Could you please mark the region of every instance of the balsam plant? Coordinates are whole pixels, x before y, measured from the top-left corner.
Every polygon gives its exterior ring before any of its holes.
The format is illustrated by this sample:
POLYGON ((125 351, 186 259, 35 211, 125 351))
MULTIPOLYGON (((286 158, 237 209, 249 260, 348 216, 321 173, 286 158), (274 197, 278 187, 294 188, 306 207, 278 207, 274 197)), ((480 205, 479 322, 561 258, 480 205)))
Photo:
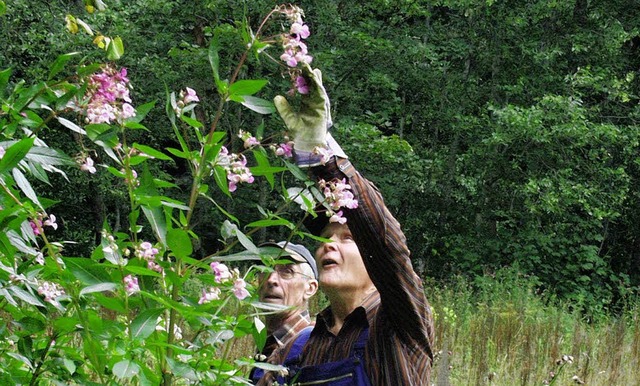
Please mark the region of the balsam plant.
MULTIPOLYGON (((228 128, 221 127, 221 119, 229 104, 239 103, 258 114, 273 114, 273 103, 257 96, 269 82, 265 79, 239 79, 240 70, 250 54, 277 60, 293 82, 289 94, 309 92, 298 65, 312 61, 304 40, 310 33, 302 18, 302 9, 286 4, 270 11, 254 33, 245 22, 238 31, 247 47, 228 79, 221 78, 219 68, 221 48, 216 32, 207 51, 220 103, 210 122, 203 122, 194 114, 200 98, 192 88, 168 92, 165 109, 179 147, 159 149, 129 139, 133 130, 146 130, 145 115, 157 106, 154 102, 136 104, 129 93, 133 80, 116 61, 125 53, 122 40, 94 33, 88 23, 69 15, 66 21, 69 32, 85 31, 106 54, 106 62, 89 64, 78 52, 61 55, 51 64, 47 79, 30 81, 12 79, 11 69, 0 70, 0 318, 0 383, 39 385, 69 384, 98 385, 247 384, 245 377, 254 363, 249 352, 244 358, 231 357, 230 351, 234 340, 251 335, 259 348, 267 337, 259 316, 276 310, 255 300, 254 275, 278 261, 277 250, 257 247, 251 236, 262 227, 284 227, 290 236, 311 237, 286 217, 300 206, 315 217, 315 203, 337 192, 321 192, 289 158, 292 144, 283 134, 276 134, 268 147, 261 145, 262 128, 236 130, 245 147, 239 154, 229 151, 228 128), (57 226, 56 201, 44 198, 35 186, 51 186, 50 174, 65 176, 67 168, 79 168, 89 176, 108 172, 121 182, 112 188, 123 189, 129 205, 126 226, 115 230, 105 221, 100 242, 90 256, 66 256, 64 246, 74 240, 54 241, 48 236, 57 226), (221 197, 231 197, 238 188, 260 181, 279 192, 282 202, 278 209, 260 208, 261 220, 243 225, 233 213, 219 203, 221 197), (193 246, 198 237, 193 228, 194 207, 199 200, 209 201, 226 219, 218 226, 224 247, 203 259, 193 258, 193 246), (175 182, 152 175, 150 163, 172 163, 179 159, 188 165, 192 182, 187 201, 180 201, 175 182), (81 147, 80 154, 69 155, 47 146, 41 134, 62 128, 73 132, 81 147), (282 23, 285 33, 263 38, 263 29, 270 22, 282 23), (268 52, 279 43, 283 53, 275 59, 268 52), (192 283, 200 283, 200 293, 186 290, 192 283), (92 156, 99 151, 105 162, 98 164, 92 156), (297 186, 286 186, 292 180, 297 186)), ((271 364, 257 364, 272 369, 271 364)))

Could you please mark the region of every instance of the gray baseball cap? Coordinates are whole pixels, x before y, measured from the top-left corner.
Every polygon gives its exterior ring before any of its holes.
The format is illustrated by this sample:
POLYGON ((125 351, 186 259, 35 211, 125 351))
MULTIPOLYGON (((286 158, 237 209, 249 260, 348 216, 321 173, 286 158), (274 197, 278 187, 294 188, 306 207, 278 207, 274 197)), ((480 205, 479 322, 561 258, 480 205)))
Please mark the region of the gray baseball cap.
POLYGON ((316 263, 314 257, 308 249, 302 245, 284 241, 278 242, 269 242, 259 245, 262 246, 273 246, 278 247, 282 249, 289 254, 286 256, 283 255, 284 259, 288 257, 293 261, 301 263, 306 263, 310 265, 314 274, 314 277, 317 281, 318 277, 318 271, 316 263))

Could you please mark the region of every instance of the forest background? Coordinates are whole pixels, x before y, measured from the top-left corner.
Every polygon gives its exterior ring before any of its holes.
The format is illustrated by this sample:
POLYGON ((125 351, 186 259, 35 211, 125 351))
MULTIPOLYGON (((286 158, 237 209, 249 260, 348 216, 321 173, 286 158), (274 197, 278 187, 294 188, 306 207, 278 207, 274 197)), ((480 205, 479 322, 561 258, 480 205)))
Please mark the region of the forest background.
MULTIPOLYGON (((403 226, 416 267, 430 287, 453 288, 466 282, 470 292, 491 286, 519 295, 523 285, 542 305, 557 302, 569 313, 589 322, 634 313, 640 282, 640 104, 640 5, 634 1, 495 1, 491 0, 361 1, 297 1, 313 34, 307 40, 332 101, 335 136, 358 168, 381 189, 387 204, 403 226), (495 282, 506 276, 511 286, 495 282)), ((103 33, 121 37, 127 51, 118 61, 135 84, 131 97, 136 101, 165 100, 167 87, 174 90, 192 87, 201 98, 196 113, 203 122, 211 122, 219 98, 212 80, 208 49, 213 30, 242 19, 254 26, 275 1, 158 0, 105 1, 106 9, 88 15, 83 1, 6 1, 5 15, 0 16, 0 68, 13 67, 13 78, 43 79, 53 57, 93 44, 82 34, 70 35, 65 27, 65 15, 77 14, 103 33)), ((127 198, 112 189, 113 177, 107 174, 87 176, 78 170, 68 172, 69 183, 58 183, 50 198, 60 200, 55 206, 60 227, 49 237, 78 242, 66 247, 70 256, 88 256, 100 241, 103 224, 126 222, 127 198)), ((221 215, 205 201, 198 205, 193 228, 199 236, 193 256, 207 257, 219 249, 221 215)), ((161 102, 145 118, 150 130, 134 132, 136 140, 160 149, 176 145, 161 102)), ((220 203, 232 213, 248 213, 241 223, 251 222, 256 202, 265 203, 271 199, 268 186, 258 185, 220 203)), ((231 138, 240 127, 278 127, 281 122, 236 109, 223 116, 231 138)), ((49 145, 71 154, 81 151, 73 135, 62 128, 43 133, 49 145)), ((242 43, 221 35, 228 56, 221 56, 221 69, 242 54, 242 43)), ((248 61, 242 72, 273 80, 274 69, 248 61)), ((185 167, 178 162, 171 168, 159 170, 181 185, 185 167)), ((278 231, 261 229, 254 239, 279 238, 278 231)), ((488 369, 480 369, 476 379, 487 381, 488 369)))

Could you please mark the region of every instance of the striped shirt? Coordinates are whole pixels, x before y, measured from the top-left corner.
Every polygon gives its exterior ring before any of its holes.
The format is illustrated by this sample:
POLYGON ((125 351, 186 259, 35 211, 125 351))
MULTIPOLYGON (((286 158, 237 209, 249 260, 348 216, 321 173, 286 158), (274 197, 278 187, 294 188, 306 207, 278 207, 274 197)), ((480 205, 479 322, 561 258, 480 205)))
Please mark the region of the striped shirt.
POLYGON ((377 290, 366 298, 346 319, 338 335, 333 335, 329 329, 333 319, 330 306, 318 315, 315 327, 303 352, 302 365, 314 365, 341 360, 348 357, 352 346, 364 328, 369 327, 369 335, 365 350, 365 367, 371 383, 376 386, 429 385, 432 360, 432 343, 434 339, 433 319, 430 305, 425 296, 421 279, 413 270, 405 237, 397 221, 388 210, 377 188, 357 172, 347 158, 333 159, 324 166, 313 168, 315 175, 327 181, 346 178, 358 203, 358 208, 344 211, 347 223, 361 254, 369 275, 377 290))

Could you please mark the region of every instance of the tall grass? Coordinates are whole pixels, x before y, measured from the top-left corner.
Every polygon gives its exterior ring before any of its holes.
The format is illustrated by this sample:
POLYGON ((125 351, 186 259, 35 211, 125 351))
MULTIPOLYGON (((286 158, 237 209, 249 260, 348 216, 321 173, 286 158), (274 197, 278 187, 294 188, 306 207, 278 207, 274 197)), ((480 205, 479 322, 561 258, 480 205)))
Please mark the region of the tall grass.
POLYGON ((640 317, 636 308, 628 311, 622 316, 587 322, 576 312, 572 312, 556 302, 545 301, 534 293, 535 282, 508 270, 491 277, 486 277, 473 285, 461 279, 449 286, 427 285, 427 295, 436 314, 436 334, 435 349, 437 354, 431 383, 439 386, 454 385, 570 385, 575 384, 598 385, 640 385, 640 317))

